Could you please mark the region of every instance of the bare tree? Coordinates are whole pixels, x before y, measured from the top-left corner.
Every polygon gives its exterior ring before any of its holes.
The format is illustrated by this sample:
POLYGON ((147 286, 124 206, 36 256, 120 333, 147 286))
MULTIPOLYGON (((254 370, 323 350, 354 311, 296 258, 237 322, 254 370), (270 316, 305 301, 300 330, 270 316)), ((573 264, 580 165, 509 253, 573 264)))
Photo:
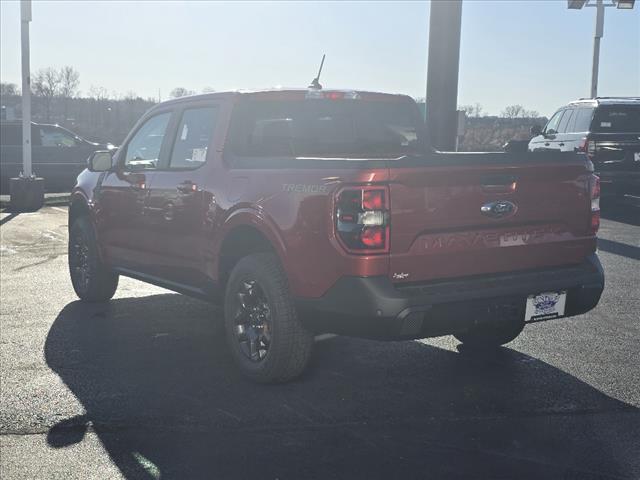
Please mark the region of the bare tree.
POLYGON ((209 86, 205 86, 202 90, 202 93, 214 93, 216 91, 213 87, 209 86))
POLYGON ((522 118, 525 111, 524 106, 517 104, 515 105, 511 105, 506 107, 502 112, 501 116, 505 118, 522 118))
POLYGON ((193 95, 195 92, 191 90, 187 89, 183 87, 175 87, 170 93, 170 97, 172 98, 176 98, 191 95, 193 95))
POLYGON ((109 95, 107 89, 103 87, 99 87, 95 86, 92 85, 89 90, 88 94, 89 98, 93 99, 97 101, 103 101, 108 99, 109 95))
POLYGON ((463 110, 466 114, 467 117, 472 117, 477 118, 481 117, 483 112, 483 106, 479 103, 475 103, 474 105, 470 105, 472 104, 458 106, 458 110, 463 110))
POLYGON ((21 94, 17 85, 13 83, 9 83, 1 82, 0 85, 0 95, 1 97, 12 96, 17 96, 21 94))
POLYGON ((75 97, 79 94, 79 74, 72 66, 64 66, 59 71, 61 84, 60 89, 60 96, 62 97, 64 104, 64 119, 67 120, 68 114, 68 108, 69 100, 75 97))
POLYGON ((60 77, 60 95, 65 98, 72 98, 76 97, 79 93, 79 72, 70 66, 66 66, 61 68, 59 73, 60 77))
POLYGON ((516 104, 516 105, 507 106, 502 112, 501 116, 505 118, 539 118, 539 112, 534 110, 527 110, 521 105, 516 104))
POLYGON ((61 90, 61 79, 60 72, 54 68, 50 67, 38 70, 34 76, 32 82, 33 94, 43 99, 45 107, 46 115, 46 121, 50 122, 51 106, 54 98, 60 94, 61 90))

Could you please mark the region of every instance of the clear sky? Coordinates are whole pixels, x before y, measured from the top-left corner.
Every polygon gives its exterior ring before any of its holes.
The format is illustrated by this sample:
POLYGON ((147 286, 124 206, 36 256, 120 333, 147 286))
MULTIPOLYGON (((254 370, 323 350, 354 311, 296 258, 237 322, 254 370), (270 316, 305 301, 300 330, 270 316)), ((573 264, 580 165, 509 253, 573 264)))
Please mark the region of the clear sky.
MULTIPOLYGON (((93 84, 121 93, 133 91, 144 97, 166 96, 177 85, 198 91, 207 86, 217 90, 282 86, 306 86, 315 74, 322 52, 327 54, 322 81, 325 87, 354 88, 404 93, 423 98, 425 89, 429 14, 429 2, 247 2, 168 1, 110 2, 35 0, 31 28, 32 71, 48 66, 72 65, 80 72, 81 90, 86 93, 93 84)), ((460 61, 459 104, 481 103, 487 112, 497 114, 507 105, 518 103, 547 116, 563 103, 589 94, 595 9, 567 10, 566 0, 496 1, 464 0, 462 37, 460 61)), ((633 11, 606 8, 605 35, 602 41, 599 95, 640 95, 640 0, 633 11)), ((20 59, 19 1, 0 0, 1 32, 1 81, 20 84, 20 59)))

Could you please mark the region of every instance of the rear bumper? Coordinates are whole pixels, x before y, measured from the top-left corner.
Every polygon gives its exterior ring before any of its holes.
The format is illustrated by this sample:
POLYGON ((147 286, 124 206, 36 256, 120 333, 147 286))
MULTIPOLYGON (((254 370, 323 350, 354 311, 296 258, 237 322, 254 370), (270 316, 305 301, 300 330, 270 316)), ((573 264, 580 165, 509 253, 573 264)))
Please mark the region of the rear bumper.
POLYGON ((315 331, 384 339, 421 338, 464 332, 477 323, 494 321, 501 309, 509 310, 522 309, 522 316, 527 296, 548 291, 567 290, 566 316, 575 316, 589 311, 597 305, 604 287, 604 272, 596 254, 591 254, 583 264, 550 269, 531 270, 513 273, 483 276, 419 284, 396 286, 386 277, 343 277, 321 298, 297 298, 296 303, 300 316, 307 325, 315 331))

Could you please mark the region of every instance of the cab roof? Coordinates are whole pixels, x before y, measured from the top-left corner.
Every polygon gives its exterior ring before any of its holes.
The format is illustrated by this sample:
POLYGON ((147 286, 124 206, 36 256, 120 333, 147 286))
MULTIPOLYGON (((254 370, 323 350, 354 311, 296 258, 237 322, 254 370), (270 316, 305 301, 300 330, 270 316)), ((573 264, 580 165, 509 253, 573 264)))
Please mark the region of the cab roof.
POLYGON ((272 89, 249 90, 240 90, 216 92, 192 95, 172 99, 159 103, 156 107, 187 102, 206 100, 223 99, 243 97, 284 99, 291 99, 302 98, 311 92, 332 93, 352 94, 355 93, 362 97, 369 98, 379 97, 380 98, 401 98, 412 99, 408 95, 348 89, 327 89, 317 90, 305 88, 270 88, 272 89))

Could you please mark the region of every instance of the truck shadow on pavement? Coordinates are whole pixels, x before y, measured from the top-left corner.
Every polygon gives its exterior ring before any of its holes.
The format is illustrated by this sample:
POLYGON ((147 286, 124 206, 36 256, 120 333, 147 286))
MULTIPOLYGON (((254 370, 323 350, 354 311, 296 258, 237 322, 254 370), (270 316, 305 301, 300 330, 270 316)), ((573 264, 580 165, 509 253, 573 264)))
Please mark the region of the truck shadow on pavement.
POLYGON ((310 372, 297 382, 276 386, 258 386, 243 379, 235 369, 224 343, 219 311, 209 305, 179 295, 167 294, 114 300, 106 304, 69 303, 59 314, 48 333, 45 349, 46 361, 84 406, 86 414, 63 420, 51 428, 46 439, 52 448, 66 448, 82 441, 87 431, 95 433, 124 476, 131 479, 252 478, 560 478, 564 479, 631 478, 640 472, 639 422, 638 409, 608 396, 571 375, 541 361, 506 347, 481 356, 442 349, 419 342, 377 342, 339 337, 317 343, 310 372))

